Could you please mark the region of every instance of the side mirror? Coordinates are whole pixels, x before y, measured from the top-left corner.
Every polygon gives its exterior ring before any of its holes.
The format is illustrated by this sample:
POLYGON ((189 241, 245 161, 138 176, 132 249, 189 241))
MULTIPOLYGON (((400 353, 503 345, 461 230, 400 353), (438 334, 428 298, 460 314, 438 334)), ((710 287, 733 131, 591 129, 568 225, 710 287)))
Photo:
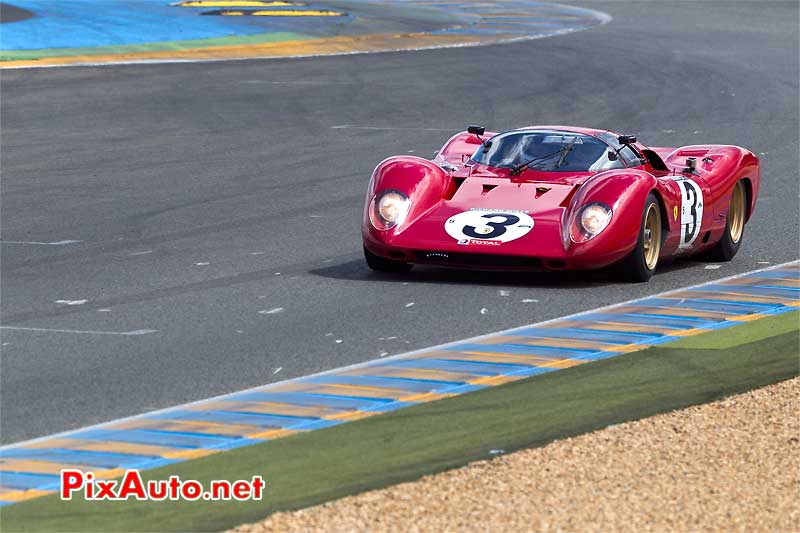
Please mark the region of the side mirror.
POLYGON ((609 149, 607 154, 609 161, 616 161, 618 160, 618 156, 617 152, 612 149, 609 149))
POLYGON ((485 132, 485 127, 483 126, 473 125, 469 125, 467 129, 468 134, 473 134, 479 136, 484 134, 485 132))
POLYGON ((625 145, 632 144, 637 142, 637 140, 636 136, 632 135, 620 135, 618 138, 618 142, 621 144, 625 145))

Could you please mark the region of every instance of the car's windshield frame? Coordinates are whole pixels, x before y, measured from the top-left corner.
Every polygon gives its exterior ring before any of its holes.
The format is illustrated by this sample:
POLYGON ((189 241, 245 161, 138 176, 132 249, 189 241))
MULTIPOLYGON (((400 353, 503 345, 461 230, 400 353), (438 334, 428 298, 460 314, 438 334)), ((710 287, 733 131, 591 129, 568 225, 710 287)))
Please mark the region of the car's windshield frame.
POLYGON ((523 129, 500 133, 487 140, 485 144, 478 148, 469 159, 472 164, 479 164, 497 168, 519 169, 526 168, 548 172, 589 172, 619 168, 625 168, 641 164, 641 158, 633 147, 620 144, 613 134, 594 135, 583 132, 553 129, 523 129), (569 149, 571 143, 581 145, 585 140, 587 144, 598 144, 604 147, 602 154, 584 169, 577 170, 568 166, 562 166, 565 161, 569 159, 569 151, 565 153, 563 149, 569 149), (543 137, 541 144, 542 146, 550 135, 560 137, 559 142, 550 142, 554 149, 535 157, 525 156, 521 147, 525 142, 524 137, 533 135, 543 137), (492 162, 492 157, 496 155, 501 142, 510 137, 521 137, 520 141, 513 141, 519 145, 512 148, 518 152, 513 159, 508 159, 501 162, 492 162), (609 149, 624 155, 616 160, 608 160, 597 168, 593 168, 605 157, 609 149), (578 143, 573 143, 574 139, 578 139, 578 143))

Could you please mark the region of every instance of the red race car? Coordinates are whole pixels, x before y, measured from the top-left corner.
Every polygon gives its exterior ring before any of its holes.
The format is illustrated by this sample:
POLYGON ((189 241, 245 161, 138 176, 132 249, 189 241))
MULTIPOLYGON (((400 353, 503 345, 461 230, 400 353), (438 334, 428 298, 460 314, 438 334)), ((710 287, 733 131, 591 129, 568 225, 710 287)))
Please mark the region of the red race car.
POLYGON ((395 156, 382 161, 374 171, 368 189, 362 223, 364 254, 370 269, 401 273, 417 263, 481 269, 545 270, 594 269, 618 263, 631 281, 648 281, 660 259, 699 252, 715 261, 729 261, 740 247, 745 225, 753 212, 760 184, 759 159, 747 149, 728 145, 696 145, 677 148, 649 148, 637 142, 636 137, 595 129, 555 126, 540 126, 487 134, 482 126, 473 126, 449 139, 433 160, 410 156, 395 156))

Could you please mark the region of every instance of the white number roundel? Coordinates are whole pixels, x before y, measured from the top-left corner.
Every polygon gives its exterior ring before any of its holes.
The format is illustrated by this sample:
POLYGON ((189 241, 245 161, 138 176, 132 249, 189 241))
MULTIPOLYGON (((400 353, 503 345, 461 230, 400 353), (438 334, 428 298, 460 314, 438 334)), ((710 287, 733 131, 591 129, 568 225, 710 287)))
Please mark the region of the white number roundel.
POLYGON ((702 190, 698 184, 692 180, 688 179, 676 181, 681 190, 681 236, 680 247, 684 248, 692 246, 700 233, 702 224, 704 203, 702 190))
POLYGON ((533 228, 534 221, 528 214, 517 211, 506 212, 500 211, 476 211, 463 212, 450 217, 445 223, 445 230, 450 236, 459 241, 476 239, 500 242, 508 242, 524 236, 533 228))

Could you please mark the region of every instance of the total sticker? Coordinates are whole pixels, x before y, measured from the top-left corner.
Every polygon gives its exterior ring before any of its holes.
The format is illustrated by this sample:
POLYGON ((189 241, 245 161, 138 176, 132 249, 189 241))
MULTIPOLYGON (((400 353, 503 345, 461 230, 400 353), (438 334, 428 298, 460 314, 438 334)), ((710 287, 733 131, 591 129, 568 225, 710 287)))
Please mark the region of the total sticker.
POLYGON ((534 220, 527 214, 519 211, 509 212, 498 211, 494 212, 478 211, 471 210, 450 217, 445 224, 445 232, 460 243, 470 243, 474 240, 501 243, 509 242, 522 237, 528 233, 534 227, 534 220))

